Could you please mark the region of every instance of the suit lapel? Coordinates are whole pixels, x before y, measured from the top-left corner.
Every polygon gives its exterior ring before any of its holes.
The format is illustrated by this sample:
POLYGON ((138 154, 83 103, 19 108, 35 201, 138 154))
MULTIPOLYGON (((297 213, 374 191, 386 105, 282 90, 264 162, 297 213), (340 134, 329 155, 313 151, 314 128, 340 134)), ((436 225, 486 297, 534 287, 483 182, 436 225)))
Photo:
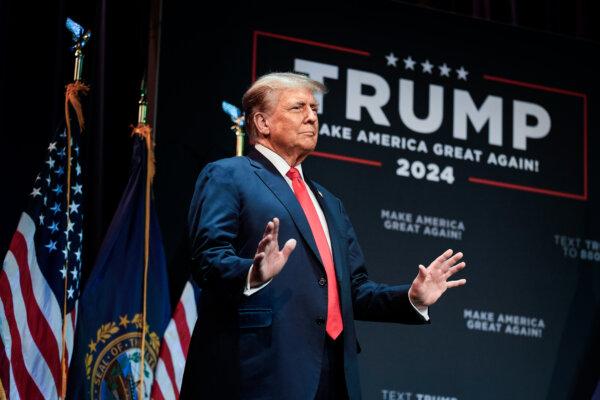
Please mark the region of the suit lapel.
POLYGON ((251 164, 256 168, 255 172, 261 180, 272 192, 288 211, 293 221, 303 238, 317 258, 322 266, 323 264, 319 253, 309 224, 304 212, 290 187, 285 180, 273 165, 261 154, 257 151, 253 149, 247 156, 251 164))

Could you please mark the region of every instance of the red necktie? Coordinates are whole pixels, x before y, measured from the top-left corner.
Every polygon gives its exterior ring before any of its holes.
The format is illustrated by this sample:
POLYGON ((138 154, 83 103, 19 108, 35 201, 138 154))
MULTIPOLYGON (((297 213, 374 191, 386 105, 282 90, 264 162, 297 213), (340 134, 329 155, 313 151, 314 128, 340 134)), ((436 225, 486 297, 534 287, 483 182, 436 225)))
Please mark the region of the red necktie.
POLYGON ((308 221, 320 255, 324 265, 328 283, 327 287, 328 291, 328 310, 326 326, 326 331, 332 339, 336 339, 343 330, 343 324, 342 320, 334 266, 331 250, 328 244, 324 230, 316 210, 305 185, 299 172, 294 166, 286 174, 292 181, 292 185, 294 193, 301 206, 308 221))

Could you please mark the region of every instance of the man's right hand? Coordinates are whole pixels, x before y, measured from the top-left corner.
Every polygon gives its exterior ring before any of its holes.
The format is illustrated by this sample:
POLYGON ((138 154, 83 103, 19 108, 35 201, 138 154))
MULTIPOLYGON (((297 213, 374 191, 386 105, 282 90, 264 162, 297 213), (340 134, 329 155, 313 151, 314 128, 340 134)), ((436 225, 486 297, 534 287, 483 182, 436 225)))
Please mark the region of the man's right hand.
POLYGON ((268 222, 266 229, 261 240, 258 245, 249 279, 250 287, 256 287, 265 283, 274 277, 280 272, 287 261, 291 252, 295 249, 296 243, 296 239, 289 239, 281 250, 279 250, 278 240, 279 226, 280 223, 278 218, 273 218, 273 220, 268 222))

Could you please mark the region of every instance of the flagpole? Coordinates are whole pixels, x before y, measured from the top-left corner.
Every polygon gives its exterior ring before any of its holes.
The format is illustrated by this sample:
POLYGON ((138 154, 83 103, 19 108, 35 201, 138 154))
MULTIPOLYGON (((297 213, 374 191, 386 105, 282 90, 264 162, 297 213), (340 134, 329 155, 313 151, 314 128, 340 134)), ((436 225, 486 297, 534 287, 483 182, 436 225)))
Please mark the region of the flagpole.
POLYGON ((67 85, 65 96, 65 114, 67 158, 66 162, 67 166, 66 177, 66 219, 67 225, 65 229, 66 239, 66 251, 64 268, 67 272, 64 277, 62 315, 61 350, 61 377, 60 398, 65 400, 67 391, 68 368, 67 347, 66 333, 67 325, 68 274, 69 258, 69 243, 70 207, 71 179, 72 165, 71 161, 72 157, 72 138, 70 114, 70 106, 75 110, 80 132, 83 130, 84 120, 79 97, 79 93, 87 94, 89 87, 84 84, 82 80, 83 64, 83 48, 89 39, 91 34, 89 30, 86 33, 80 36, 73 47, 75 56, 74 67, 73 82, 67 85))
POLYGON ((138 399, 144 399, 144 374, 146 343, 146 337, 147 325, 146 321, 147 311, 147 295, 148 277, 149 257, 150 223, 150 201, 152 180, 154 175, 154 167, 153 144, 150 126, 147 123, 148 105, 147 101, 145 79, 142 81, 140 99, 138 103, 138 124, 133 133, 142 136, 146 143, 147 151, 146 185, 145 196, 145 216, 144 249, 144 267, 143 288, 142 311, 142 325, 140 355, 140 378, 138 388, 138 399))
POLYGON ((243 156, 244 144, 244 133, 240 123, 242 118, 244 117, 240 117, 236 122, 233 128, 235 130, 236 138, 236 156, 243 156))

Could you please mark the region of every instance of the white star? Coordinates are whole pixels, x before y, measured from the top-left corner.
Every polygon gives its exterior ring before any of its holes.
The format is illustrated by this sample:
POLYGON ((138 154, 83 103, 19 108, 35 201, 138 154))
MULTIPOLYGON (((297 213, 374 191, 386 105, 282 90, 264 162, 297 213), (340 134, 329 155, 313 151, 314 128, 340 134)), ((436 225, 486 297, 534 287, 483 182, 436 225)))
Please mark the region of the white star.
POLYGON ((44 217, 45 219, 44 215, 40 215, 39 218, 39 225, 42 225, 43 227, 44 223, 44 217))
POLYGON ((63 268, 60 270, 58 271, 61 273, 63 280, 66 277, 67 271, 66 267, 63 264, 63 268))
POLYGON ((46 179, 46 181, 48 186, 51 186, 51 179, 49 175, 46 179))
POLYGON ((44 206, 48 205, 47 204, 47 196, 44 196, 43 201, 44 206))
POLYGON ((81 184, 77 184, 73 186, 72 189, 74 193, 72 194, 82 194, 82 186, 81 184))
POLYGON ((73 298, 74 289, 72 288, 72 284, 67 291, 68 295, 68 298, 73 298))
POLYGON ((81 168, 79 163, 77 163, 76 168, 76 173, 78 177, 81 173, 81 168))
POLYGON ((80 243, 82 240, 83 233, 81 230, 78 235, 79 237, 80 243))
POLYGON ((56 150, 57 146, 56 148, 57 142, 51 142, 48 148, 48 152, 49 150, 50 152, 54 150, 56 150))
POLYGON ((74 253, 76 257, 77 261, 80 261, 81 251, 79 248, 75 253, 74 251, 74 253))
POLYGON ((398 58, 395 56, 393 52, 390 52, 390 54, 384 57, 387 59, 387 66, 392 66, 396 67, 397 65, 398 58))
POLYGON ((443 65, 437 67, 440 69, 440 76, 444 76, 448 77, 450 76, 449 74, 452 69, 447 66, 445 62, 443 65))
POLYGON ((417 62, 413 60, 411 56, 406 57, 408 58, 403 59, 403 61, 405 65, 405 69, 415 70, 414 69, 414 67, 416 63, 417 62))
POLYGON ((78 213, 79 210, 78 209, 80 205, 81 204, 78 204, 73 201, 70 206, 70 212, 73 213, 78 213))
POLYGON ((78 278, 78 272, 76 268, 74 266, 73 269, 69 272, 72 274, 72 278, 73 280, 77 280, 78 278))
POLYGON ((70 221, 69 221, 67 225, 67 229, 66 232, 68 232, 73 231, 74 223, 70 221))
POLYGON ((33 191, 29 194, 34 197, 34 198, 38 196, 41 196, 41 188, 33 188, 33 191))
POLYGON ((57 242, 55 241, 50 240, 50 241, 47 245, 43 246, 47 248, 49 253, 50 253, 55 250, 56 250, 56 246, 57 242))
POLYGON ((35 181, 37 181, 41 179, 40 175, 39 173, 36 177, 35 181))
POLYGON ((424 61, 426 62, 421 63, 423 69, 422 72, 431 74, 432 72, 433 64, 430 63, 429 60, 424 61))
POLYGON ((55 159, 54 161, 50 156, 49 158, 46 162, 49 166, 49 168, 53 168, 55 163, 55 159))
MULTIPOLYGON (((66 260, 68 257, 68 249, 65 247, 62 251, 63 254, 66 260)), ((64 279, 64 276, 63 277, 64 279)))
POLYGON ((458 77, 458 79, 467 80, 467 76, 469 72, 465 70, 463 66, 462 66, 457 70, 456 70, 458 77))

